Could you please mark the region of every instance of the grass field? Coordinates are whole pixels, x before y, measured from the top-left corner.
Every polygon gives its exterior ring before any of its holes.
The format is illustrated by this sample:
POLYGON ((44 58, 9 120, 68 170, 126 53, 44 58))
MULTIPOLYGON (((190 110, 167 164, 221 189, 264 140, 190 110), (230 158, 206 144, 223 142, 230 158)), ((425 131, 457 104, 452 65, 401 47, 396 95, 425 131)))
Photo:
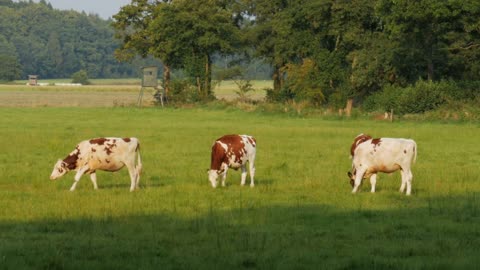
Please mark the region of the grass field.
MULTIPOLYGON (((4 85, 0 85, 0 107, 116 107, 137 105, 138 101, 141 81, 138 79, 100 79, 92 80, 93 85, 77 86, 55 86, 54 83, 66 83, 71 82, 68 80, 57 79, 41 81, 39 82, 53 84, 45 86, 27 86, 25 81, 18 81, 14 84, 4 85)), ((239 97, 236 93, 238 86, 232 81, 223 81, 214 88, 214 94, 218 99, 233 100, 239 97)), ((257 100, 263 99, 265 95, 264 89, 272 86, 272 81, 251 81, 255 90, 246 94, 249 98, 257 100)), ((154 100, 153 95, 155 91, 153 88, 145 88, 143 97, 142 106, 150 106, 154 105, 154 100)))
POLYGON ((0 154, 0 269, 476 269, 480 264, 480 171, 479 124, 447 124, 408 122, 385 123, 362 120, 327 120, 241 112, 237 110, 133 108, 0 108, 0 137, 4 141, 0 154), (73 193, 68 191, 73 179, 73 172, 54 182, 48 179, 56 159, 63 158, 83 139, 101 136, 134 136, 140 138, 143 167, 140 190, 130 194, 127 170, 111 173, 97 173, 100 190, 94 191, 88 177, 83 178, 73 193), (413 167, 413 195, 408 197, 399 193, 400 174, 379 175, 376 194, 369 193, 369 182, 365 182, 359 194, 353 195, 345 172, 350 168, 349 147, 354 137, 363 131, 374 136, 407 137, 415 139, 418 145, 417 163, 413 167), (254 135, 258 142, 255 188, 240 187, 240 172, 230 171, 226 188, 212 189, 207 179, 211 145, 214 139, 228 133, 244 133, 254 135))

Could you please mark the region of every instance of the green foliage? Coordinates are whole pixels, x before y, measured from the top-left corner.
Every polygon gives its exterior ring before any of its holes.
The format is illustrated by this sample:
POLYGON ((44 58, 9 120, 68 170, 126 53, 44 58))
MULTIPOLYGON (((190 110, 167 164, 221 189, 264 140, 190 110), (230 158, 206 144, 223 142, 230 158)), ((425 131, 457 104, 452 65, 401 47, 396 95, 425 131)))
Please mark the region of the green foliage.
POLYGON ((241 80, 236 80, 234 81, 238 88, 238 90, 234 92, 237 94, 240 101, 244 101, 244 102, 248 100, 248 98, 247 94, 252 91, 254 91, 254 90, 253 86, 250 80, 243 80, 239 79, 241 80))
POLYGON ((92 83, 89 80, 88 75, 86 70, 80 70, 72 75, 72 83, 79 83, 83 85, 88 85, 92 83))
POLYGON ((167 100, 172 103, 193 103, 201 101, 201 98, 197 88, 187 80, 172 80, 170 87, 170 95, 167 100))
POLYGON ((459 83, 452 81, 445 81, 435 82, 419 80, 415 85, 406 87, 405 88, 391 85, 386 87, 381 91, 369 96, 364 103, 364 108, 368 111, 378 110, 383 111, 389 111, 392 109, 397 113, 403 114, 410 113, 421 113, 436 109, 441 106, 450 102, 475 99, 480 92, 478 86, 479 82, 467 82, 459 83))
POLYGON ((284 87, 278 91, 270 88, 266 89, 265 88, 266 94, 266 100, 269 102, 278 102, 283 103, 285 102, 294 100, 296 96, 294 92, 289 88, 288 87, 284 87))
POLYGON ((0 54, 0 81, 12 81, 18 79, 20 75, 21 66, 18 62, 18 59, 14 56, 8 55, 4 55, 0 54))
POLYGON ((15 48, 15 53, 9 53, 10 56, 14 55, 18 58, 19 78, 26 78, 30 74, 38 74, 42 79, 59 78, 69 78, 74 73, 81 69, 86 70, 92 78, 136 77, 140 66, 145 65, 146 61, 136 60, 136 63, 118 63, 113 56, 114 49, 120 45, 113 39, 114 33, 108 20, 103 20, 97 16, 73 11, 62 11, 55 9, 45 1, 38 3, 31 1, 10 2, 6 0, 6 4, 0 2, 0 55, 3 47, 4 36, 8 45, 15 48))

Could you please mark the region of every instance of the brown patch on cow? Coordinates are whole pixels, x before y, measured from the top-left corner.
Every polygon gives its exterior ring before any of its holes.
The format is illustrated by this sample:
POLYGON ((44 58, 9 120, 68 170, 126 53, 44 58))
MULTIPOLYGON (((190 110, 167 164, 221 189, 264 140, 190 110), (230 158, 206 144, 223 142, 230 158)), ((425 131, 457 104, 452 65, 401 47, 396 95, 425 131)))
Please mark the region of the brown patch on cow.
POLYGON ((77 146, 75 150, 64 159, 63 158, 63 162, 67 165, 65 166, 70 170, 74 170, 77 166, 77 162, 79 158, 80 152, 80 150, 78 146, 77 146))
POLYGON ((105 150, 107 155, 109 155, 114 151, 110 150, 113 148, 112 147, 105 147, 104 150, 105 150))
POLYGON ((212 145, 211 158, 211 164, 210 169, 213 170, 219 171, 224 160, 225 156, 225 152, 222 146, 216 142, 215 142, 213 146, 212 145))
POLYGON ((376 146, 380 146, 381 140, 381 138, 376 138, 371 140, 373 141, 371 143, 375 145, 376 146))
POLYGON ((380 146, 381 142, 381 138, 375 138, 374 140, 373 138, 371 142, 373 145, 374 152, 376 152, 376 148, 380 146))
POLYGON ((127 143, 131 141, 131 138, 122 138, 124 142, 128 142, 127 143))
POLYGON ((95 148, 91 148, 92 153, 93 152, 96 152, 96 149, 95 148))
POLYGON ((366 141, 371 139, 372 137, 368 135, 364 134, 359 134, 354 140, 354 141, 351 146, 351 155, 353 158, 355 150, 359 144, 360 144, 366 141))
POLYGON ((247 139, 251 145, 252 144, 254 146, 256 146, 256 139, 252 137, 247 137, 247 139))
MULTIPOLYGON (((222 163, 226 163, 226 164, 230 165, 230 160, 232 156, 235 156, 235 160, 233 162, 238 164, 242 164, 242 157, 246 154, 245 145, 242 139, 239 135, 226 135, 218 139, 217 139, 212 147, 211 165, 210 169, 220 171, 222 163), (220 143, 228 145, 226 151, 220 144, 220 143)), ((252 139, 255 144, 255 139, 252 138, 252 139)), ((232 169, 238 169, 237 167, 232 169)))
POLYGON ((406 148, 404 151, 404 154, 408 153, 407 152, 406 148))
POLYGON ((107 155, 111 155, 109 154, 113 153, 113 148, 117 147, 116 146, 116 141, 115 139, 111 141, 113 142, 112 143, 108 143, 104 144, 106 145, 104 149, 105 150, 107 155))
POLYGON ((105 159, 106 163, 110 163, 110 160, 106 159, 106 161, 105 159))
POLYGON ((105 138, 95 138, 97 139, 92 139, 89 141, 91 144, 95 144, 102 145, 107 141, 109 140, 105 138))

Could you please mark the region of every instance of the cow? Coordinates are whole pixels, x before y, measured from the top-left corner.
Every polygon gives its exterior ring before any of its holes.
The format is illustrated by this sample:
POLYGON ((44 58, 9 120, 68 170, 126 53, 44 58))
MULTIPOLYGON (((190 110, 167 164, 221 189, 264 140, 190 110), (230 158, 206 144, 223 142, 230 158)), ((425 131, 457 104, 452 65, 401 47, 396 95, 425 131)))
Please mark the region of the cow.
POLYGON ((139 185, 140 175, 142 167, 140 155, 140 146, 138 138, 120 138, 109 137, 105 138, 98 138, 82 141, 76 147, 67 157, 62 160, 58 160, 53 169, 50 179, 53 180, 60 178, 68 172, 73 170, 77 172, 74 178, 74 182, 69 191, 74 191, 82 175, 86 173, 90 174, 94 189, 98 189, 96 178, 96 170, 110 171, 111 172, 117 171, 126 166, 129 172, 131 182, 130 191, 134 191, 139 185), (137 157, 137 164, 134 162, 137 157))
POLYGON ((400 190, 402 194, 406 190, 406 195, 410 195, 413 176, 411 170, 412 164, 416 162, 417 146, 415 141, 411 139, 395 138, 374 138, 365 134, 360 134, 355 138, 350 150, 352 159, 352 169, 347 174, 353 188, 352 193, 356 193, 361 183, 362 179, 366 178, 370 178, 371 186, 371 193, 375 192, 377 172, 390 173, 400 170, 402 179, 400 190))
POLYGON ((228 168, 232 168, 236 170, 240 167, 242 171, 241 176, 241 186, 245 185, 247 174, 246 166, 247 160, 249 164, 250 182, 250 186, 254 187, 255 162, 256 150, 256 141, 254 137, 247 135, 225 135, 214 142, 212 146, 211 157, 211 164, 208 173, 209 180, 213 188, 216 188, 217 184, 217 179, 219 175, 222 175, 222 186, 225 186, 225 182, 228 168))

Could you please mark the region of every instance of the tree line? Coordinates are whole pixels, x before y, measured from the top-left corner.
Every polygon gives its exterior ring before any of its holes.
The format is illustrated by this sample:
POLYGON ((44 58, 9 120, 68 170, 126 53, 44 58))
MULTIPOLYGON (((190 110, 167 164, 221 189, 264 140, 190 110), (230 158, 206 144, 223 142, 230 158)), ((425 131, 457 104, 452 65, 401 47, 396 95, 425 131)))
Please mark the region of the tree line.
POLYGON ((81 13, 73 11, 62 11, 54 9, 51 4, 43 0, 38 3, 31 1, 14 2, 10 0, 0 0, 0 63, 0 80, 7 81, 18 79, 26 79, 29 74, 38 75, 42 78, 69 78, 75 73, 82 70, 87 72, 89 78, 135 77, 139 75, 138 67, 149 62, 147 60, 135 59, 133 64, 120 62, 113 55, 114 50, 119 47, 120 42, 114 38, 114 31, 111 25, 111 20, 103 20, 98 15, 81 13))
POLYGON ((121 42, 121 47, 116 50, 116 58, 126 61, 137 55, 145 56, 152 55, 164 64, 163 81, 168 92, 171 70, 182 70, 201 97, 208 98, 212 93, 212 60, 215 56, 236 55, 230 66, 253 59, 262 59, 272 67, 273 88, 267 93, 270 100, 300 99, 307 100, 313 104, 343 104, 348 99, 361 100, 388 87, 406 87, 420 81, 478 81, 480 75, 480 2, 476 0, 237 0, 200 0, 196 1, 178 0, 132 0, 130 4, 123 7, 113 18, 113 26, 117 37, 121 42))

